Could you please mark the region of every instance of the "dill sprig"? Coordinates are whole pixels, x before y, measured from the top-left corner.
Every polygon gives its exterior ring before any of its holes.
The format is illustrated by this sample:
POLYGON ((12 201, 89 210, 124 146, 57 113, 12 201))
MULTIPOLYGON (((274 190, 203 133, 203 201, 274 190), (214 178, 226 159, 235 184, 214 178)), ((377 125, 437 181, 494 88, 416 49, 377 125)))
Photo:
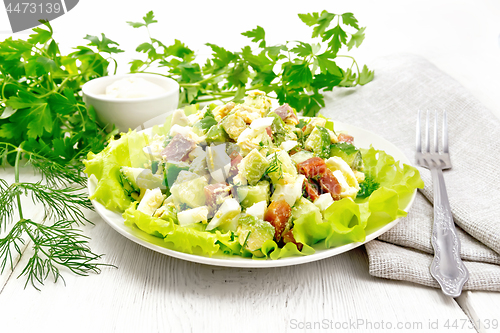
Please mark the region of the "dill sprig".
POLYGON ((59 269, 63 267, 78 275, 86 275, 100 272, 100 266, 110 266, 97 262, 102 256, 92 252, 88 245, 88 238, 72 226, 92 223, 84 215, 83 209, 92 209, 92 205, 85 192, 86 179, 81 174, 82 167, 72 161, 68 161, 68 165, 62 165, 43 156, 23 149, 23 144, 13 150, 7 151, 11 144, 5 143, 0 143, 4 148, 0 150, 0 160, 5 161, 11 153, 16 152, 14 167, 15 177, 14 183, 10 184, 0 178, 0 230, 7 230, 7 224, 12 224, 16 207, 19 214, 19 220, 13 224, 9 231, 0 241, 0 274, 8 267, 14 269, 13 255, 17 253, 21 258, 23 254, 23 245, 32 244, 33 254, 19 276, 26 276, 26 287, 29 283, 37 289, 51 276, 56 283, 59 279, 64 280, 59 269), (21 200, 22 195, 30 197, 34 204, 43 204, 45 214, 41 223, 24 218, 21 200), (24 158, 41 176, 42 180, 35 182, 19 182, 19 169, 21 162, 24 158))
POLYGON ((20 183, 14 184, 16 193, 21 191, 25 196, 30 195, 33 203, 39 203, 43 204, 45 211, 44 220, 56 218, 74 221, 74 223, 79 224, 91 223, 85 216, 81 208, 92 209, 92 205, 87 196, 81 187, 52 188, 39 182, 35 183, 20 183))
POLYGON ((60 279, 64 280, 63 276, 60 274, 59 267, 65 267, 77 275, 86 276, 91 272, 96 273, 100 272, 99 266, 106 265, 94 262, 103 256, 92 252, 88 246, 88 237, 82 235, 80 230, 72 228, 72 221, 58 221, 51 225, 47 225, 34 222, 28 219, 20 221, 23 229, 29 236, 33 243, 34 254, 30 259, 25 267, 19 276, 23 275, 27 277, 25 287, 29 282, 38 290, 37 284, 42 284, 51 275, 56 283, 60 279))
POLYGON ((276 172, 278 173, 278 177, 277 178, 278 180, 283 178, 282 162, 279 160, 277 152, 275 152, 273 156, 267 169, 265 170, 264 175, 268 175, 268 174, 276 172))

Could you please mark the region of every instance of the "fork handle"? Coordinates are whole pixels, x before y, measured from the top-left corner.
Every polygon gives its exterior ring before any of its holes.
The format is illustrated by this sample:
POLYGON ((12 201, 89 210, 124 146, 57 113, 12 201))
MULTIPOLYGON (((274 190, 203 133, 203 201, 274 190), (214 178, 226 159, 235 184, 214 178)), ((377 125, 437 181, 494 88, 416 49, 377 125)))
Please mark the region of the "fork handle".
POLYGON ((444 294, 453 297, 458 297, 461 293, 463 285, 468 279, 469 273, 461 259, 460 252, 460 241, 456 232, 454 221, 452 215, 443 175, 441 168, 431 168, 431 173, 433 181, 434 195, 434 223, 431 241, 434 249, 434 258, 430 268, 430 272, 440 285, 444 294))

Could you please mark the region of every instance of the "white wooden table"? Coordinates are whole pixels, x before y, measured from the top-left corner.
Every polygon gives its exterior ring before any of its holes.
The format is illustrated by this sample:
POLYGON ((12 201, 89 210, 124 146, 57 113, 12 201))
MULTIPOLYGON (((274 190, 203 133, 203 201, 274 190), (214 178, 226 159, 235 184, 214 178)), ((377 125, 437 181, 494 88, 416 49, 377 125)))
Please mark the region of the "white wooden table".
MULTIPOLYGON (((368 275, 368 260, 363 248, 317 262, 290 267, 267 269, 241 269, 216 267, 182 261, 146 249, 122 237, 101 220, 97 214, 89 211, 86 216, 96 224, 84 228, 85 234, 91 238, 90 244, 95 253, 105 253, 104 261, 118 268, 104 267, 101 274, 80 278, 65 271, 66 284, 47 282, 40 293, 29 286, 24 290, 24 278, 17 279, 30 254, 29 243, 25 255, 15 266, 13 272, 6 270, 0 277, 0 332, 212 332, 348 331, 353 332, 375 331, 466 332, 493 332, 494 319, 500 323, 500 293, 465 292, 457 299, 446 298, 439 290, 408 283, 375 278, 368 275)), ((160 23, 151 32, 168 43, 177 37, 202 54, 208 51, 201 45, 208 41, 237 49, 248 41, 237 34, 259 25, 265 28, 270 44, 292 39, 305 40, 310 37, 310 30, 298 20, 295 14, 323 10, 340 13, 352 10, 362 26, 368 26, 365 42, 354 54, 359 62, 369 64, 373 58, 397 52, 410 52, 422 55, 459 81, 496 114, 500 116, 500 97, 497 78, 500 68, 500 49, 498 41, 500 30, 500 3, 494 0, 470 1, 357 1, 354 5, 347 1, 272 2, 268 1, 254 1, 243 4, 239 11, 235 2, 214 1, 167 4, 163 2, 109 1, 86 0, 81 2, 69 13, 53 22, 57 40, 65 47, 76 46, 86 34, 105 33, 127 50, 133 50, 145 37, 143 32, 127 27, 126 20, 138 21, 150 8, 154 10, 160 23)), ((0 8, 0 39, 10 36, 5 12, 0 8)), ((43 215, 41 207, 32 205, 28 215, 40 219, 43 215)), ((0 177, 13 182, 13 169, 0 170, 0 177)), ((119 60, 123 65, 135 54, 121 54, 119 60)), ((23 170, 21 177, 26 180, 34 179, 29 170, 23 170)), ((21 33, 19 37, 26 38, 28 33, 21 33)))

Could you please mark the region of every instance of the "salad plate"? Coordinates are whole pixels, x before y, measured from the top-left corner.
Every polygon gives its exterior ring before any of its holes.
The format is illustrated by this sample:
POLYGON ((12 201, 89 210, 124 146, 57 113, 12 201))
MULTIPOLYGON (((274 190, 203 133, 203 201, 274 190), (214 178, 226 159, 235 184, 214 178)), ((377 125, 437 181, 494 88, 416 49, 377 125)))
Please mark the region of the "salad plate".
MULTIPOLYGON (((288 266, 312 262, 330 257, 346 252, 362 245, 372 240, 386 232, 397 224, 401 218, 397 218, 386 224, 366 230, 366 237, 363 242, 355 242, 327 249, 323 241, 313 245, 314 253, 308 255, 283 257, 275 260, 267 259, 254 259, 235 255, 217 254, 210 256, 200 253, 187 253, 178 251, 169 243, 160 238, 144 232, 134 225, 126 224, 122 213, 108 209, 97 200, 92 200, 93 205, 98 213, 106 223, 119 233, 130 240, 142 246, 163 254, 180 259, 198 263, 219 266, 247 268, 259 268, 288 266)), ((335 131, 345 131, 355 138, 356 147, 368 149, 372 147, 385 152, 393 157, 398 163, 411 164, 407 157, 395 145, 376 134, 358 127, 335 121, 335 131)), ((408 212, 416 195, 417 188, 400 203, 400 209, 408 212)), ((96 190, 97 180, 94 175, 90 175, 88 185, 89 196, 92 196, 96 190)), ((141 132, 151 133, 153 129, 149 128, 141 132)))

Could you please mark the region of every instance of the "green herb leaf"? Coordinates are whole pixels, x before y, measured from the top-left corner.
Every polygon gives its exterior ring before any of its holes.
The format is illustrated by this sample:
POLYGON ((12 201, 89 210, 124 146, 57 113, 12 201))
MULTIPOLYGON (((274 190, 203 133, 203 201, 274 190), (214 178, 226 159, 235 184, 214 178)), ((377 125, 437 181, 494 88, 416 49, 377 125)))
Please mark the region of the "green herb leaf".
POLYGON ((301 42, 298 43, 300 44, 290 50, 291 52, 295 53, 299 56, 302 57, 306 57, 312 55, 313 55, 313 49, 311 45, 312 44, 301 42))
POLYGON ((96 46, 99 52, 113 53, 117 53, 124 52, 124 50, 119 49, 115 47, 109 45, 119 45, 118 43, 106 37, 104 33, 101 33, 101 38, 100 40, 98 36, 87 35, 87 36, 83 38, 86 39, 90 41, 89 46, 96 46))
POLYGON ((129 21, 125 22, 127 23, 134 28, 139 28, 145 26, 149 26, 150 24, 157 23, 157 20, 154 19, 154 15, 153 11, 151 11, 147 13, 143 18, 144 23, 140 22, 133 22, 129 21))
POLYGON ((265 37, 265 31, 262 27, 258 26, 255 29, 241 33, 244 36, 251 38, 252 42, 256 43, 260 41, 259 47, 263 48, 266 46, 265 37))
POLYGON ((361 28, 355 33, 351 35, 351 38, 347 44, 348 48, 348 50, 351 50, 353 46, 358 47, 359 47, 363 41, 365 37, 364 30, 365 32, 365 28, 361 28))

